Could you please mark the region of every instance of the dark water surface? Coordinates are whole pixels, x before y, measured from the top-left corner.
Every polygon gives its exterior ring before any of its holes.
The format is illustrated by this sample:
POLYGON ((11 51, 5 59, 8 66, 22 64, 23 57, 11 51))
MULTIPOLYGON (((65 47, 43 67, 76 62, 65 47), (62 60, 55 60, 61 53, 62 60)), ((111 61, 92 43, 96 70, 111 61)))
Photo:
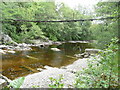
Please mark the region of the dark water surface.
POLYGON ((33 71, 38 69, 36 68, 40 68, 44 69, 44 66, 47 65, 53 67, 58 67, 58 68, 62 66, 65 66, 71 64, 76 60, 78 59, 74 58, 71 57, 74 57, 74 54, 78 54, 84 52, 85 48, 91 48, 93 47, 88 44, 82 43, 65 43, 63 44, 58 46, 56 45, 52 45, 48 47, 44 48, 35 47, 31 47, 34 49, 30 51, 20 51, 14 54, 10 54, 2 55, 2 74, 6 76, 10 79, 14 79, 18 77, 25 76, 29 74, 36 73, 33 71), (62 51, 53 51, 49 48, 54 48, 53 47, 58 48, 62 51), (28 68, 32 68, 32 70, 31 70, 28 68))

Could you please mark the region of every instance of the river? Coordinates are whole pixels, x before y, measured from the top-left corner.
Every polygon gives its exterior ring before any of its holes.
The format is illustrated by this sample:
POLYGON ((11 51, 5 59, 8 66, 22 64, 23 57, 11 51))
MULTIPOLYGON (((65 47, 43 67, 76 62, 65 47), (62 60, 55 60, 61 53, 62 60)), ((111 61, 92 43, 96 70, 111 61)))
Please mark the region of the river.
POLYGON ((2 55, 2 74, 12 80, 18 77, 25 76, 29 74, 31 74, 37 72, 38 67, 39 68, 44 69, 44 66, 58 67, 59 68, 63 66, 65 66, 71 64, 78 59, 76 58, 74 58, 74 54, 76 54, 83 53, 86 48, 93 48, 90 44, 86 43, 63 43, 65 44, 57 45, 51 45, 47 47, 39 48, 41 47, 30 47, 33 49, 30 51, 18 51, 14 54, 6 53, 8 54, 2 55), (62 51, 54 51, 49 48, 58 48, 62 51))

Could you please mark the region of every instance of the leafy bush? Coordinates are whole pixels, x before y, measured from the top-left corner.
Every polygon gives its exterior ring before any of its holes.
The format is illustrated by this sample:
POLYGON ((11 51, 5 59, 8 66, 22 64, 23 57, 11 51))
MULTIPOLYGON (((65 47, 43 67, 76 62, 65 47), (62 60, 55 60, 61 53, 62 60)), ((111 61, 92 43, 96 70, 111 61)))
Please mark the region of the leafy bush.
POLYGON ((51 80, 51 84, 49 84, 49 87, 54 88, 63 88, 64 86, 63 82, 62 84, 61 81, 63 78, 63 77, 64 76, 60 75, 59 79, 55 79, 51 77, 49 79, 51 80))
POLYGON ((107 50, 106 48, 104 52, 100 52, 100 54, 99 58, 100 58, 99 60, 97 56, 97 58, 95 57, 91 60, 90 58, 88 61, 89 63, 88 68, 82 71, 77 73, 76 76, 77 77, 76 80, 75 87, 80 88, 117 88, 119 87, 118 78, 118 54, 117 50, 118 52, 118 47, 117 43, 118 39, 116 38, 114 38, 110 44, 110 46, 109 44, 107 50))

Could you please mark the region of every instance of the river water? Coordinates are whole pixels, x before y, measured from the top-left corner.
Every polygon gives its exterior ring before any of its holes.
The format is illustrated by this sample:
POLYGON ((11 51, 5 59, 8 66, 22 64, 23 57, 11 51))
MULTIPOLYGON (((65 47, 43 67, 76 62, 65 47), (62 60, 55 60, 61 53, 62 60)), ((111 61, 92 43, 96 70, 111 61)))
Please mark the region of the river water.
POLYGON ((58 67, 59 68, 63 66, 65 66, 71 64, 78 59, 74 58, 74 54, 76 54, 83 53, 86 48, 93 48, 92 46, 86 43, 63 43, 65 44, 57 45, 52 45, 44 48, 36 47, 32 47, 32 50, 30 51, 19 51, 14 54, 9 54, 11 53, 3 55, 2 56, 2 71, 1 69, 2 74, 9 78, 9 79, 13 79, 12 80, 18 77, 25 76, 29 74, 35 73, 36 72, 38 68, 44 69, 44 66, 58 67), (62 51, 53 51, 49 48, 58 48, 62 51))

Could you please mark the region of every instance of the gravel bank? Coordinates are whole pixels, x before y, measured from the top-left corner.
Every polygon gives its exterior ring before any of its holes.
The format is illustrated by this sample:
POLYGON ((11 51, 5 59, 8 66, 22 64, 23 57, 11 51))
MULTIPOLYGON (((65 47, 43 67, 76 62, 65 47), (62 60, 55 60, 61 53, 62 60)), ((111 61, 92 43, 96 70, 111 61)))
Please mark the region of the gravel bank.
POLYGON ((51 83, 49 79, 51 77, 52 77, 56 79, 57 79, 60 77, 58 76, 62 74, 64 79, 63 79, 61 83, 64 83, 64 88, 72 88, 73 86, 74 81, 75 83, 75 74, 74 72, 82 70, 82 68, 87 68, 87 59, 89 58, 82 58, 84 59, 80 59, 76 61, 72 64, 61 68, 57 68, 49 67, 45 70, 44 70, 41 72, 29 75, 25 77, 25 80, 22 86, 20 87, 23 88, 33 88, 33 86, 40 86, 37 88, 49 88, 48 84, 49 85, 51 83))

